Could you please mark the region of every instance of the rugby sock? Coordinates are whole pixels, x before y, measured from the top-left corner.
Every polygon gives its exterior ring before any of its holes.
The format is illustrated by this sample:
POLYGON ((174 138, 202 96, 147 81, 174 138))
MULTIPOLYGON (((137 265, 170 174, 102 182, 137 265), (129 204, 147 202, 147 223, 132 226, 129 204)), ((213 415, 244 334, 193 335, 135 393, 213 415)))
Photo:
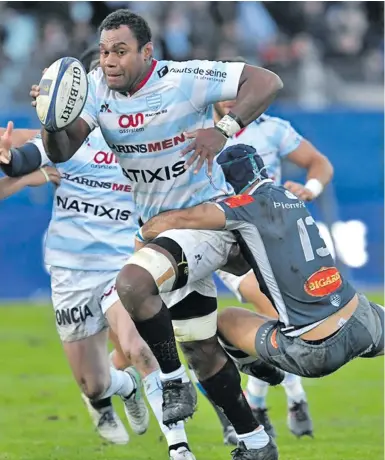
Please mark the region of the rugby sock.
POLYGON ((172 372, 168 373, 164 373, 160 371, 160 377, 161 381, 165 381, 181 379, 183 383, 184 382, 188 382, 189 378, 183 365, 182 364, 179 368, 172 372))
POLYGON ((157 420, 161 430, 167 441, 170 450, 172 449, 176 450, 180 447, 184 446, 189 449, 187 438, 184 428, 184 422, 179 422, 170 429, 162 423, 163 417, 162 404, 163 400, 162 389, 162 384, 160 378, 160 371, 158 370, 145 377, 143 381, 145 391, 148 401, 157 420))
POLYGON ((248 402, 252 409, 260 408, 261 409, 266 409, 266 398, 268 390, 269 385, 265 382, 251 376, 249 376, 246 389, 246 398, 248 402))
POLYGON ((281 385, 284 387, 286 394, 289 407, 293 405, 294 403, 298 403, 302 401, 307 401, 306 394, 301 382, 301 377, 293 374, 285 373, 285 377, 281 385))
POLYGON ((161 371, 165 374, 169 374, 180 369, 181 365, 178 354, 170 313, 164 303, 163 304, 159 312, 152 318, 143 321, 135 322, 136 327, 139 333, 149 346, 159 364, 161 371))
POLYGON ((111 397, 107 397, 107 398, 91 401, 90 399, 90 403, 94 409, 99 411, 107 407, 111 407, 112 406, 112 402, 111 397))
POLYGON ((269 437, 262 426, 252 432, 243 434, 237 436, 240 443, 242 440, 245 444, 247 449, 260 449, 266 446, 269 441, 269 437))
POLYGON ((249 405, 246 400, 241 388, 241 381, 239 373, 233 361, 229 360, 217 374, 205 380, 200 382, 212 401, 223 411, 230 422, 234 427, 237 434, 244 434, 253 432, 258 427, 258 423, 255 419, 249 405))
POLYGON ((221 410, 210 398, 207 393, 198 380, 196 376, 194 371, 189 366, 189 374, 190 372, 191 379, 196 385, 201 394, 209 401, 216 413, 224 430, 228 427, 232 425, 231 424, 225 415, 221 410))
POLYGON ((123 371, 117 370, 110 366, 110 378, 111 380, 110 385, 103 394, 97 399, 99 400, 108 398, 114 395, 118 395, 128 399, 136 388, 136 384, 131 376, 127 373, 123 371))

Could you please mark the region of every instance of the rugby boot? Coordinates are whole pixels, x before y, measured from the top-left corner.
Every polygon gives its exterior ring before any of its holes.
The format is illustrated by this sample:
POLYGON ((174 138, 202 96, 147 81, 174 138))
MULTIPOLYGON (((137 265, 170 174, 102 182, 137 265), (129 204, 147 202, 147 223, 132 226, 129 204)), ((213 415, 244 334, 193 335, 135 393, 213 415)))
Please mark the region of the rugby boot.
POLYGON ((150 418, 148 409, 146 405, 142 388, 142 383, 139 375, 133 367, 128 367, 125 371, 131 376, 135 383, 135 391, 127 398, 121 397, 124 405, 125 414, 132 429, 135 433, 140 435, 145 433, 148 429, 150 418))
POLYGON ((300 437, 307 435, 313 438, 313 425, 312 420, 310 416, 308 405, 306 401, 301 401, 298 403, 294 403, 289 409, 287 420, 287 424, 289 429, 295 436, 300 437))
POLYGON ((116 444, 127 444, 129 441, 129 436, 121 420, 114 410, 112 404, 98 409, 94 408, 86 395, 82 394, 82 398, 92 419, 94 425, 99 435, 107 441, 116 444))
POLYGON ((180 379, 176 379, 163 382, 163 402, 162 406, 163 410, 163 424, 169 427, 192 416, 196 409, 197 401, 197 393, 195 387, 191 381, 184 382, 180 379))
POLYGON ((196 460, 196 459, 192 452, 190 451, 185 447, 180 447, 176 450, 171 450, 169 454, 169 460, 196 460))
POLYGON ((231 452, 232 456, 232 460, 278 460, 278 450, 273 438, 270 437, 269 442, 266 446, 260 449, 247 449, 243 441, 239 443, 237 448, 231 452))

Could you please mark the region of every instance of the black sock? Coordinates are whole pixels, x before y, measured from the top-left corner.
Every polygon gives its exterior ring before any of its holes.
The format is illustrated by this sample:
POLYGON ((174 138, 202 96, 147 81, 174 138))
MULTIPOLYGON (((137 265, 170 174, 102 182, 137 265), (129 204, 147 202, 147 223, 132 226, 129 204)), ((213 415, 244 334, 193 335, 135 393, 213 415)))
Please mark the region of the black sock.
POLYGON ((185 447, 186 448, 190 451, 189 445, 187 443, 183 442, 175 444, 168 446, 169 454, 171 450, 176 450, 181 447, 185 447))
POLYGON ((134 322, 139 333, 149 346, 158 362, 161 370, 164 373, 170 373, 180 368, 181 364, 178 353, 170 314, 164 302, 159 312, 152 318, 138 322, 134 322))
POLYGON ((230 422, 224 413, 211 399, 207 394, 206 397, 208 401, 209 401, 216 413, 219 419, 222 426, 223 430, 226 430, 231 424, 230 422))
POLYGON ((255 419, 249 405, 246 400, 242 391, 240 375, 236 367, 232 361, 228 360, 221 370, 215 375, 204 381, 199 381, 206 391, 210 398, 218 407, 222 409, 227 418, 234 427, 237 435, 248 433, 253 431, 258 427, 258 423, 255 419))
POLYGON ((90 400, 90 402, 93 408, 97 410, 99 410, 112 405, 111 397, 110 397, 94 401, 90 400))

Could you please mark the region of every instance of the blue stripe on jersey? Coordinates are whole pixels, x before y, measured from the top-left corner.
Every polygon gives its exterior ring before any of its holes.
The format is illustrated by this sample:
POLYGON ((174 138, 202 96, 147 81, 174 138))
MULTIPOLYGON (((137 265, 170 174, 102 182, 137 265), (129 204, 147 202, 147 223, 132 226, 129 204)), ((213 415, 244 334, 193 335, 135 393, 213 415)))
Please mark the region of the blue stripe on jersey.
MULTIPOLYGON (((112 254, 111 247, 102 242, 90 239, 89 241, 81 240, 62 235, 57 234, 49 236, 49 243, 47 239, 47 248, 54 250, 62 250, 66 247, 71 247, 71 253, 82 255, 86 249, 87 254, 92 254, 104 256, 108 256, 112 254)), ((114 245, 114 252, 117 252, 127 254, 127 258, 131 254, 134 246, 133 243, 133 239, 129 238, 130 242, 120 245, 118 244, 114 245)))

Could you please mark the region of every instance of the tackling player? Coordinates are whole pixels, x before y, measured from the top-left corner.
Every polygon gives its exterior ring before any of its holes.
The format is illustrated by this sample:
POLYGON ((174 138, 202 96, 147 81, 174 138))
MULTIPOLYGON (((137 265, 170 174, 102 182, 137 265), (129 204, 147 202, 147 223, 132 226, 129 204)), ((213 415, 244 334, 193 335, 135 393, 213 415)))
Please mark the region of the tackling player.
MULTIPOLYGON (((41 131, 45 146, 52 160, 60 162, 69 160, 90 132, 99 126, 112 151, 116 154, 126 176, 132 183, 134 201, 142 222, 165 210, 186 207, 233 193, 213 157, 223 148, 227 138, 260 116, 282 87, 280 78, 267 70, 238 63, 224 63, 205 61, 174 62, 170 61, 157 62, 152 56, 151 32, 144 19, 126 10, 119 10, 110 14, 102 23, 100 40, 101 68, 89 74, 89 90, 84 113, 66 130, 56 133, 41 131), (213 103, 234 98, 238 101, 232 113, 227 115, 214 127, 207 128, 211 123, 211 107, 213 103), (208 174, 200 167, 208 159, 208 174), (195 171, 188 169, 197 160, 195 171), (180 158, 188 153, 187 161, 180 158)), ((133 256, 119 274, 117 284, 120 299, 133 318, 140 333, 150 346, 162 369, 163 393, 163 421, 168 425, 192 415, 195 409, 196 397, 178 356, 170 313, 158 295, 187 286, 195 292, 173 307, 172 315, 176 333, 202 384, 215 402, 222 408, 234 426, 239 436, 253 452, 251 459, 277 458, 277 452, 273 442, 255 420, 241 390, 239 374, 218 343, 216 336, 216 292, 211 274, 224 264, 234 243, 234 237, 230 232, 176 231, 164 235, 151 245, 133 256)), ((39 96, 39 87, 34 86, 30 94, 34 98, 39 96)))
MULTIPOLYGON (((151 352, 138 334, 129 316, 122 306, 116 294, 115 279, 120 268, 133 250, 133 243, 137 222, 131 197, 131 188, 98 129, 93 132, 75 155, 71 161, 57 166, 62 178, 62 185, 55 193, 53 214, 47 235, 45 251, 45 263, 50 266, 53 303, 58 331, 73 373, 84 394, 87 407, 101 436, 112 442, 119 443, 128 443, 128 434, 111 404, 111 395, 122 393, 129 384, 135 385, 136 398, 123 398, 128 419, 135 432, 142 433, 148 426, 148 413, 139 392, 140 386, 126 373, 109 367, 106 343, 107 337, 107 320, 118 337, 120 348, 128 359, 141 372, 147 397, 168 443, 170 460, 196 460, 189 448, 182 421, 170 429, 162 424, 162 393, 159 378, 159 366, 151 352)), ((35 132, 27 130, 17 130, 12 133, 11 123, 0 140, 0 161, 5 172, 11 175, 20 175, 27 169, 37 168, 48 159, 39 137, 17 149, 10 150, 11 138, 19 144, 25 134, 30 137, 35 132)), ((4 178, 4 182, 24 179, 4 178)))
MULTIPOLYGON (((278 320, 267 321, 265 317, 241 308, 228 308, 219 315, 218 326, 226 350, 240 366, 250 363, 251 356, 255 356, 290 373, 307 377, 320 377, 331 374, 356 357, 370 358, 382 355, 384 350, 384 309, 357 292, 339 272, 316 226, 303 201, 284 188, 275 186, 268 177, 262 160, 251 146, 238 145, 225 149, 219 159, 228 180, 233 186, 238 195, 210 204, 202 204, 189 210, 173 211, 154 217, 138 231, 139 240, 150 241, 169 228, 200 228, 221 229, 225 227, 235 231, 243 255, 253 270, 261 288, 277 312, 278 320)), ((240 458, 245 449, 241 444, 238 449, 240 458)))
MULTIPOLYGON (((285 182, 284 187, 304 201, 311 201, 318 197, 324 188, 331 180, 333 173, 333 167, 327 158, 323 155, 306 139, 295 130, 287 120, 262 114, 257 120, 241 130, 226 141, 226 147, 238 144, 250 145, 255 148, 266 166, 269 177, 273 179, 276 184, 281 185, 281 160, 286 159, 300 167, 305 169, 307 173, 307 181, 304 185, 290 181, 285 182)), ((287 420, 289 428, 297 437, 314 432, 308 408, 306 394, 301 382, 301 378, 293 374, 287 374, 282 384, 286 392, 288 404, 288 415, 287 420)), ((268 299, 260 291, 255 277, 252 271, 240 277, 220 270, 217 273, 224 283, 236 296, 241 301, 245 301, 253 304, 259 313, 274 318, 276 314, 268 299)), ((268 384, 260 380, 250 376, 247 383, 246 394, 248 401, 256 415, 270 435, 275 435, 275 430, 269 419, 266 403, 268 384)), ((223 428, 225 443, 232 443, 236 442, 233 429, 226 418, 215 408, 223 428)), ((216 122, 231 111, 236 101, 224 101, 215 104, 214 117, 216 122)), ((243 57, 237 60, 242 61, 243 57)))

